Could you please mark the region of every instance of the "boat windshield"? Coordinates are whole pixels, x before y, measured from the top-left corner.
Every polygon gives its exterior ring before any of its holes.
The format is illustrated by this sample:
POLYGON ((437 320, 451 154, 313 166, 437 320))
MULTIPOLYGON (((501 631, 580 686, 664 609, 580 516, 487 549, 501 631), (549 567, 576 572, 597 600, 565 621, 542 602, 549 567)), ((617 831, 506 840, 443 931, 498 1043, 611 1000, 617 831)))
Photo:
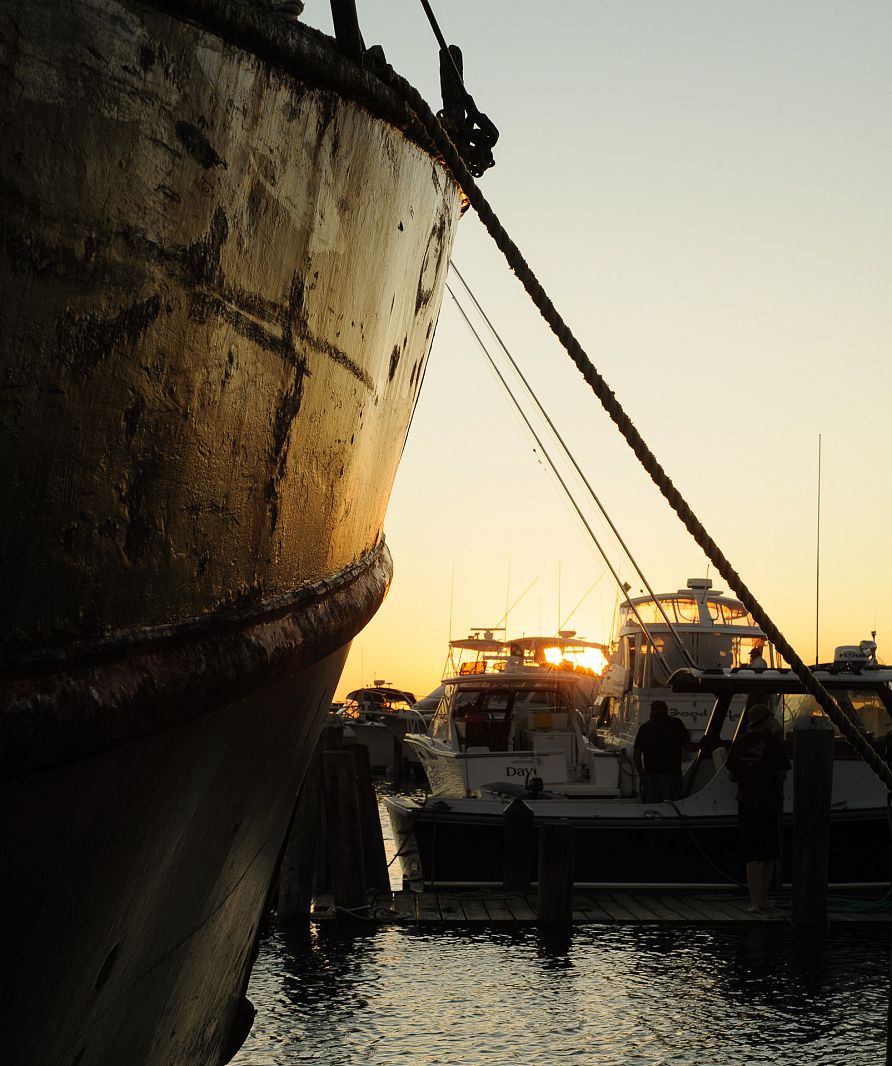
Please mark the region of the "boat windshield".
POLYGON ((689 625, 712 624, 717 627, 731 626, 757 629, 757 624, 741 602, 729 599, 708 598, 704 601, 692 596, 674 595, 635 601, 634 612, 628 603, 621 608, 620 626, 639 625, 639 619, 646 626, 665 626, 664 613, 672 625, 689 625))
POLYGON ((506 686, 496 685, 455 684, 447 685, 431 724, 431 736, 448 744, 450 737, 450 719, 459 722, 471 720, 506 721, 534 716, 541 716, 554 724, 566 725, 571 707, 568 695, 562 688, 548 682, 531 680, 506 686))
POLYGON ((678 637, 691 658, 687 658, 675 637, 664 630, 663 635, 655 636, 651 645, 642 635, 639 639, 641 646, 637 649, 630 645, 628 654, 633 672, 633 680, 637 687, 667 687, 668 678, 676 670, 688 667, 693 663, 704 669, 728 669, 749 665, 752 646, 761 647, 767 659, 771 660, 771 651, 763 642, 764 638, 737 635, 720 632, 681 630, 678 637))
POLYGON ((404 693, 377 688, 353 692, 349 694, 341 710, 342 716, 355 719, 364 714, 390 713, 408 713, 412 708, 404 693))
MULTIPOLYGON (((855 716, 866 733, 875 739, 889 739, 892 734, 892 715, 878 692, 871 690, 847 690, 839 692, 834 691, 834 696, 842 706, 855 716)), ((816 700, 810 695, 794 695, 784 697, 783 704, 785 733, 791 733, 800 715, 822 714, 816 700)), ((839 730, 834 726, 835 733, 839 736, 839 730)))

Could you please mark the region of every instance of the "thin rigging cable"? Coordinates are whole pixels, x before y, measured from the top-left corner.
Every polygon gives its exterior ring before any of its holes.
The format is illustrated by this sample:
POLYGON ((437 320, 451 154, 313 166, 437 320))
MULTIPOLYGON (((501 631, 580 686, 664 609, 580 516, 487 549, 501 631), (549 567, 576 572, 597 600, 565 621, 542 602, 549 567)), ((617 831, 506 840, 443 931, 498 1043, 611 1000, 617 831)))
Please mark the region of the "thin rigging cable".
MULTIPOLYGON (((489 328, 531 398, 592 498, 625 553, 658 609, 684 656, 693 668, 697 666, 666 613, 661 602, 651 587, 633 555, 566 443, 542 405, 523 373, 454 262, 451 262, 451 266, 477 310, 489 328)), ((619 586, 623 586, 617 579, 619 586)))
MULTIPOLYGON (((663 618, 683 656, 694 669, 697 665, 637 563, 634 557, 566 443, 533 391, 528 381, 456 266, 452 263, 452 267, 481 316, 493 334, 517 376, 551 431, 566 458, 568 459, 641 579, 663 618)), ((452 289, 447 282, 447 288, 466 323, 498 375, 510 399, 521 416, 588 532, 619 588, 623 587, 621 579, 608 560, 604 550, 576 503, 567 484, 557 471, 554 461, 533 429, 510 386, 497 368, 482 339, 474 328, 452 289)), ((652 637, 634 604, 628 599, 629 605, 656 654, 668 679, 671 672, 659 647, 652 637)))
MULTIPOLYGON (((608 556, 549 452, 524 411, 517 401, 508 383, 448 283, 446 287, 456 306, 504 388, 553 473, 585 528, 618 586, 622 587, 619 577, 608 556)), ((668 677, 671 673, 659 648, 649 633, 645 624, 634 604, 629 600, 629 605, 639 622, 648 640, 655 649, 659 659, 668 677)), ((696 666, 687 655, 692 666, 696 666)))

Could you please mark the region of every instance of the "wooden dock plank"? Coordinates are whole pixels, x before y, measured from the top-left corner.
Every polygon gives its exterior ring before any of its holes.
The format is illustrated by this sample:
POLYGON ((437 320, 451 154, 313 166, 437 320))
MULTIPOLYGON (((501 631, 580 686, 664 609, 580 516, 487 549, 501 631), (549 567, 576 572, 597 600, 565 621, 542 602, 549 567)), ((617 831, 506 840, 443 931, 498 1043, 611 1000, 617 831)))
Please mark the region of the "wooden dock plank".
POLYGON ((630 894, 630 899, 634 900, 637 906, 645 915, 650 916, 645 920, 661 922, 680 922, 678 915, 663 905, 656 896, 646 892, 635 892, 630 894))
POLYGON ((518 895, 509 896, 506 900, 507 906, 514 917, 515 921, 524 922, 536 921, 536 911, 535 898, 528 895, 518 895))
POLYGON ((439 922, 443 920, 439 899, 439 893, 436 891, 427 891, 417 895, 416 909, 416 913, 418 921, 439 922))
POLYGON ((598 898, 601 907, 618 922, 626 923, 635 921, 636 917, 633 911, 628 908, 623 902, 621 898, 610 893, 605 893, 598 898))
POLYGON ((398 922, 414 922, 416 919, 416 893, 406 890, 394 893, 393 900, 393 912, 394 920, 398 922))
MULTIPOLYGON (((780 896, 776 906, 766 913, 747 912, 745 895, 727 892, 686 891, 638 889, 633 891, 602 889, 576 890, 573 895, 572 916, 573 924, 626 924, 667 923, 700 925, 763 922, 792 922, 790 898, 780 896)), ((428 891, 421 893, 404 890, 393 893, 379 891, 370 895, 370 918, 379 924, 413 924, 417 922, 453 922, 531 923, 537 920, 537 898, 535 893, 507 892, 501 889, 476 889, 469 891, 428 891)), ((839 925, 892 922, 892 910, 848 910, 844 904, 828 911, 828 923, 839 925)), ((321 893, 313 899, 310 921, 338 920, 331 893, 321 893)))
POLYGON ((500 896, 485 899, 484 904, 489 920, 493 922, 513 921, 513 916, 509 907, 507 898, 500 896))
POLYGON ((664 893, 660 893, 657 898, 662 905, 669 911, 675 914, 678 919, 686 923, 695 922, 699 920, 699 916, 688 908, 681 897, 674 895, 668 895, 664 893))
POLYGON ((464 898, 461 901, 465 920, 472 922, 488 921, 489 917, 487 910, 482 899, 477 896, 464 898))
POLYGON ((585 911, 590 922, 612 924, 617 920, 601 906, 597 892, 589 890, 581 894, 586 900, 585 911))
POLYGON ((627 893, 617 897, 618 901, 632 914, 636 921, 643 923, 652 923, 660 921, 660 917, 645 898, 635 893, 627 893))
POLYGON ((459 893, 438 892, 440 913, 444 921, 462 921, 464 917, 463 902, 463 896, 459 893))
POLYGON ((781 911, 774 912, 761 916, 748 911, 746 898, 710 897, 700 895, 695 898, 713 916, 711 920, 722 921, 749 921, 767 918, 781 918, 781 911))

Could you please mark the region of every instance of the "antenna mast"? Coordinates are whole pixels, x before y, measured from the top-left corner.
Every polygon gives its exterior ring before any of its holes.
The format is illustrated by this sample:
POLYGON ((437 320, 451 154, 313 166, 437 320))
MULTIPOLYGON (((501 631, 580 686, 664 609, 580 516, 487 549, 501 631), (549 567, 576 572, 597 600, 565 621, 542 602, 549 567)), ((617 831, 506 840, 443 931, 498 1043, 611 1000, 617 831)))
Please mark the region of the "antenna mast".
POLYGON ((822 439, 820 433, 818 439, 817 491, 816 551, 816 607, 815 630, 815 665, 819 664, 819 623, 820 601, 820 525, 821 503, 821 453, 822 439))

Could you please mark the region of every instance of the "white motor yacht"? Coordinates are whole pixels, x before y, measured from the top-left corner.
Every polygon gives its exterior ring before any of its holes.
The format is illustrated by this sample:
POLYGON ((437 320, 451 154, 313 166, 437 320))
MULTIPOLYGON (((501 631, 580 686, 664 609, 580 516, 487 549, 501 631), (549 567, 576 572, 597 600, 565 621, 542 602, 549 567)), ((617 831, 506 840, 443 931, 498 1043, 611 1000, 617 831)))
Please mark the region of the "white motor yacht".
POLYGON ((427 733, 407 733, 406 744, 416 751, 435 796, 468 796, 489 783, 502 782, 526 784, 533 780, 579 794, 618 794, 617 761, 598 749, 589 739, 592 714, 600 683, 600 671, 606 664, 605 645, 579 639, 573 631, 564 631, 555 637, 520 637, 508 640, 495 635, 493 630, 476 630, 467 638, 450 642, 450 662, 443 680, 443 692, 427 733))

